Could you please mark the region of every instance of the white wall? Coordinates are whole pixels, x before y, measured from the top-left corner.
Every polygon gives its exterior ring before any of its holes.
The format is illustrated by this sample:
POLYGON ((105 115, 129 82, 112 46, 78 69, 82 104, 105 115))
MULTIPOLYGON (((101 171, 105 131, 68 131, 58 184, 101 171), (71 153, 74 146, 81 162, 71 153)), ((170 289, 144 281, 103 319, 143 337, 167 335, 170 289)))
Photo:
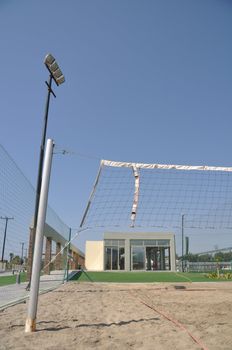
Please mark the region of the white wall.
POLYGON ((104 269, 104 241, 86 241, 85 261, 85 265, 87 270, 98 271, 103 271, 104 269))

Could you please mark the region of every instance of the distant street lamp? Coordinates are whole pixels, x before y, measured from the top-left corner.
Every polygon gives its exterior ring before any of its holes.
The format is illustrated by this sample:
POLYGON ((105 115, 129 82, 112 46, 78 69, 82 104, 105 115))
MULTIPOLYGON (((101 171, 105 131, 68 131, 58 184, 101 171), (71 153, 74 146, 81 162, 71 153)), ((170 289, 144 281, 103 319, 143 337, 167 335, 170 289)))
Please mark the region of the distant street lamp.
POLYGON ((40 196, 41 188, 42 175, 44 159, 44 155, 46 138, 47 127, 48 115, 50 101, 50 97, 51 93, 56 99, 56 96, 53 91, 51 85, 52 87, 52 80, 54 80, 57 86, 58 86, 65 82, 65 78, 56 60, 51 54, 47 54, 45 57, 44 63, 49 72, 49 81, 45 82, 48 88, 47 100, 46 101, 44 121, 42 136, 40 150, 40 154, 38 171, 37 180, 36 195, 34 215, 33 226, 32 230, 31 243, 32 254, 31 261, 28 261, 29 269, 29 282, 26 289, 30 289, 30 285, 32 268, 33 256, 34 252, 35 236, 38 217, 38 212, 40 196))

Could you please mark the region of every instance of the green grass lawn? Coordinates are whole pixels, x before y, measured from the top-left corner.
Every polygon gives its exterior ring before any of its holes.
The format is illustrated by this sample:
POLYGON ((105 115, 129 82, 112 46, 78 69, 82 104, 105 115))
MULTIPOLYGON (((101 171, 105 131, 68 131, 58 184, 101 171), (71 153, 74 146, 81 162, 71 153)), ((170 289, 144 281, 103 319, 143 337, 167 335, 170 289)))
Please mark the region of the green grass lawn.
POLYGON ((128 283, 143 283, 166 282, 175 282, 173 283, 182 282, 205 282, 216 281, 206 277, 204 273, 186 273, 164 272, 80 272, 74 276, 71 280, 81 282, 105 282, 128 283))
MULTIPOLYGON (((0 276, 0 286, 10 285, 11 284, 15 284, 16 282, 16 275, 12 275, 8 276, 0 276)), ((21 282, 25 282, 26 280, 26 273, 22 273, 21 272, 20 277, 21 282)))

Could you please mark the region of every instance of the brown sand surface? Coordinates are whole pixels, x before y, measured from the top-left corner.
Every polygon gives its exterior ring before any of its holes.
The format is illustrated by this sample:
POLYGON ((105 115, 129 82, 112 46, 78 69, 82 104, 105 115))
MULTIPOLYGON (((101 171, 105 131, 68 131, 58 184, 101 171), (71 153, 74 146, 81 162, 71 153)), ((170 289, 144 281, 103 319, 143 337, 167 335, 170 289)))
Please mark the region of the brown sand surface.
POLYGON ((73 282, 62 286, 52 292, 39 296, 37 319, 37 331, 29 334, 24 332, 24 328, 27 310, 27 304, 20 304, 6 309, 0 313, 0 349, 104 349, 122 349, 184 350, 189 349, 232 350, 232 283, 187 283, 179 285, 175 284, 125 284, 77 283, 73 282), (201 344, 200 346, 194 339, 196 338, 201 344))

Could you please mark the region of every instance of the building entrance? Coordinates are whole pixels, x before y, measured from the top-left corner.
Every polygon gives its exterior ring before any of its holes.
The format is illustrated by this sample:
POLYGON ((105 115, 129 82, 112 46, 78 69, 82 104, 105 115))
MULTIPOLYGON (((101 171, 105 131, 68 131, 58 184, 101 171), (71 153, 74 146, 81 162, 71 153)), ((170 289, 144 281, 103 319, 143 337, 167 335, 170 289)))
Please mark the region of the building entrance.
POLYGON ((161 255, 160 253, 160 249, 156 247, 146 247, 146 270, 150 270, 154 271, 155 270, 160 270, 161 268, 161 263, 160 259, 161 255))
POLYGON ((170 258, 170 248, 168 240, 131 240, 131 270, 138 270, 157 271, 161 270, 162 271, 171 269, 170 258))
POLYGON ((170 270, 170 250, 168 246, 168 248, 162 247, 146 247, 146 270, 150 271, 163 270, 170 270))

